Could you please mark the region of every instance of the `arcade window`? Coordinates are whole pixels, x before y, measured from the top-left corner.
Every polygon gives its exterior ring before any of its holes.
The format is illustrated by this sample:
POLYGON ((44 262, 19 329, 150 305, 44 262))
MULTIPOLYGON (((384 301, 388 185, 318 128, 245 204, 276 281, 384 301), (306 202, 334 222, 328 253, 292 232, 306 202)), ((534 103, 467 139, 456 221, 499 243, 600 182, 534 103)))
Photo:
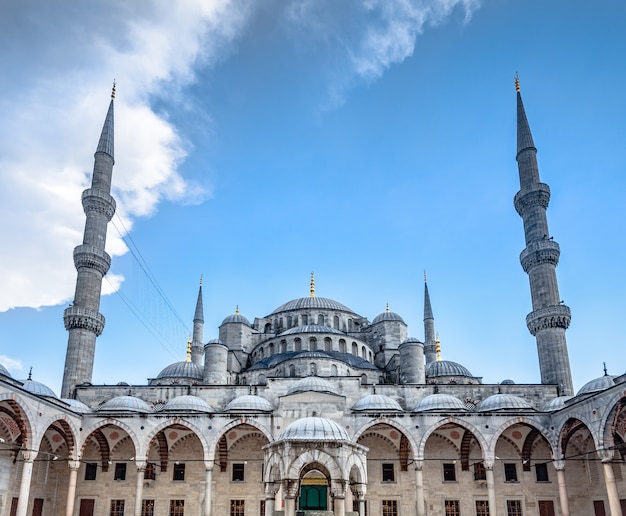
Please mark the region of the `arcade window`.
POLYGON ((261 500, 260 503, 260 507, 259 516, 266 516, 265 505, 265 500, 261 500))
POLYGON ((548 472, 548 468, 546 463, 537 463, 539 464, 535 464, 536 480, 538 482, 548 482, 549 480, 548 472))
POLYGON ((455 464, 453 463, 444 463, 443 466, 443 480, 447 482, 456 481, 456 471, 455 464))
POLYGON ((504 465, 505 481, 508 482, 517 482, 518 480, 517 474, 516 465, 515 463, 505 463, 504 465))
POLYGON ((506 502, 507 512, 507 516, 523 516, 522 509, 522 505, 521 500, 507 500, 506 502))
POLYGON ((124 516, 124 512, 125 500, 111 500, 110 511, 110 516, 124 516))
POLYGON ((244 516, 245 512, 245 501, 243 500, 231 500, 230 503, 230 516, 244 516))
POLYGON ((382 516, 398 516, 398 508, 396 500, 382 500, 382 516))
POLYGON ((169 516, 184 516, 184 500, 170 500, 170 507, 169 516))
POLYGON ((244 480, 244 463, 234 463, 232 466, 232 481, 235 482, 243 482, 244 480))
POLYGON ((486 469, 483 463, 482 462, 478 462, 473 464, 474 474, 474 480, 478 481, 482 481, 486 480, 486 469))
POLYGON ((153 500, 149 500, 145 499, 143 500, 142 501, 142 509, 141 516, 154 516, 154 509, 155 501, 153 500))
POLYGON ((445 512, 445 516, 461 516, 460 509, 460 500, 445 500, 444 503, 445 512))
POLYGON ((116 463, 115 466, 114 476, 114 480, 118 481, 122 481, 126 480, 126 463, 116 463))
POLYGON ((146 465, 144 472, 144 479, 147 480, 155 480, 156 478, 156 464, 149 461, 146 465))
POLYGON ((185 464, 174 464, 173 475, 173 480, 176 481, 184 481, 185 479, 185 464))
POLYGON ((476 500, 476 516, 489 516, 489 510, 488 501, 484 500, 476 500))
POLYGON ((392 463, 383 463, 382 466, 382 481, 385 482, 395 482, 395 477, 394 464, 392 463))
POLYGON ((87 481, 96 480, 97 470, 97 463, 86 463, 85 468, 85 480, 87 481))

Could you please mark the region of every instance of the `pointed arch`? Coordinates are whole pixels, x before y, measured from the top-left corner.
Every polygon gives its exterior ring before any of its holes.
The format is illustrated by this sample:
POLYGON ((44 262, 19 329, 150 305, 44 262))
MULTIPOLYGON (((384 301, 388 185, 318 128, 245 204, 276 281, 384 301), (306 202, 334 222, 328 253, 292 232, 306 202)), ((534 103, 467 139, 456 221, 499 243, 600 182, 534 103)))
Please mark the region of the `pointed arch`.
POLYGON ((32 423, 34 420, 34 415, 30 408, 25 404, 13 393, 8 392, 0 394, 0 402, 6 402, 12 412, 12 413, 2 409, 0 404, 0 413, 3 412, 7 413, 15 422, 20 431, 20 435, 16 443, 26 447, 34 448, 33 438, 34 426, 32 423))
POLYGON ((71 420, 64 414, 55 414, 48 418, 41 427, 43 429, 41 437, 42 439, 47 429, 52 427, 61 434, 67 444, 69 457, 73 459, 78 459, 78 451, 76 447, 79 430, 75 422, 71 420))
POLYGON ((516 416, 518 417, 511 418, 501 423, 492 436, 487 449, 486 447, 486 458, 492 458, 496 455, 495 451, 497 443, 507 429, 516 424, 522 424, 531 428, 536 428, 546 440, 550 449, 552 456, 555 457, 555 451, 557 448, 557 441, 555 433, 540 423, 536 421, 523 416, 516 416))
POLYGON ((455 424, 471 432, 476 439, 484 456, 488 448, 488 443, 484 436, 477 427, 466 421, 452 416, 440 419, 439 421, 429 426, 428 430, 423 435, 419 443, 419 447, 416 455, 415 460, 423 460, 426 444, 430 436, 432 435, 442 427, 447 424, 455 424))
POLYGON ((229 431, 240 425, 244 424, 254 428, 263 434, 270 444, 274 439, 272 433, 267 427, 255 420, 243 417, 232 421, 220 429, 219 431, 208 444, 208 450, 207 457, 209 458, 204 460, 211 460, 215 455, 219 440, 229 431))
MULTIPOLYGON (((209 444, 200 428, 195 424, 185 419, 177 418, 172 418, 162 422, 157 426, 153 428, 146 438, 146 446, 160 433, 170 427, 177 425, 184 427, 195 435, 199 440, 202 446, 204 456, 203 461, 211 460, 208 452, 209 448, 209 444)), ((148 449, 142 450, 143 454, 147 454, 148 449)), ((158 442, 161 448, 162 442, 158 442)))
POLYGON ((397 421, 383 417, 381 417, 374 420, 369 420, 356 430, 353 436, 353 442, 357 442, 369 429, 378 424, 386 424, 400 432, 407 440, 413 455, 412 459, 416 460, 418 449, 418 443, 411 432, 407 428, 397 421))
POLYGON ((327 470, 331 480, 340 480, 346 478, 340 464, 330 455, 326 452, 320 449, 308 450, 298 456, 286 468, 285 478, 290 479, 299 479, 303 469, 309 465, 316 463, 322 466, 327 470))

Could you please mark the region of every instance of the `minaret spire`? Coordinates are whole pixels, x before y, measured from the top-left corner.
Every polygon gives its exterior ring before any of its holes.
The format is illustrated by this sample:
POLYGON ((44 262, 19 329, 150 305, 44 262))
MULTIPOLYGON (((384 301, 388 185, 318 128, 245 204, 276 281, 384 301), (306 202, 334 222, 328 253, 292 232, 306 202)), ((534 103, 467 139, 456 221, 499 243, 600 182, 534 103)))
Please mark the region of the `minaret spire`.
POLYGON ((111 258, 105 251, 107 225, 115 213, 116 203, 110 194, 114 156, 114 101, 116 84, 114 83, 108 110, 94 157, 94 164, 91 187, 82 193, 82 203, 86 218, 83 243, 74 249, 73 256, 77 274, 74 302, 64 312, 64 324, 69 333, 61 396, 68 398, 74 397, 74 389, 77 385, 91 381, 94 361, 96 339, 104 329, 105 319, 99 312, 102 279, 110 267, 111 258))
POLYGON ((437 358, 434 325, 434 320, 427 283, 426 273, 424 271, 424 330, 425 334, 424 351, 426 362, 426 364, 436 361, 437 358))
POLYGON ((546 212, 550 198, 550 187, 540 181, 535 147, 522 100, 519 85, 519 80, 516 76, 517 108, 517 156, 520 184, 520 190, 516 195, 514 201, 516 210, 523 220, 526 246, 520 256, 522 267, 529 276, 533 311, 526 317, 527 326, 532 335, 536 337, 542 383, 558 385, 560 395, 573 395, 573 388, 565 332, 570 323, 571 317, 570 309, 561 301, 556 275, 556 268, 560 254, 560 247, 552 238, 549 232, 546 212))
POLYGON ((204 323, 203 306, 202 279, 201 275, 193 322, 193 334, 191 348, 191 361, 201 366, 202 364, 204 353, 202 339, 203 341, 203 327, 204 323))

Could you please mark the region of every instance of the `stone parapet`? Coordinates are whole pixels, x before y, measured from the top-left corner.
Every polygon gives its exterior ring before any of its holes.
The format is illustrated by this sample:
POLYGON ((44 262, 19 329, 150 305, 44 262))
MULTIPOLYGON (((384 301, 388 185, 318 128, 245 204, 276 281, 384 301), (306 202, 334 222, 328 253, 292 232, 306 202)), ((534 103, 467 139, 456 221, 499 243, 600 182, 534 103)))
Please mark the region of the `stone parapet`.
POLYGON ((527 327, 532 335, 534 336, 541 330, 552 328, 558 328, 567 329, 571 320, 571 312, 569 307, 565 305, 554 305, 536 310, 528 314, 526 318, 527 327))
POLYGON ((98 271, 103 276, 108 272, 111 262, 111 257, 103 250, 97 247, 83 244, 78 246, 74 249, 73 256, 75 266, 77 270, 84 267, 94 269, 98 271))
POLYGON ((82 196, 82 203, 85 213, 92 211, 96 211, 105 215, 110 222, 116 210, 116 203, 113 197, 105 192, 97 188, 90 188, 83 191, 82 196))
POLYGON ((548 207, 550 198, 550 189, 548 185, 544 183, 535 183, 532 190, 521 190, 514 196, 514 205, 516 210, 521 217, 525 217, 525 212, 529 209, 539 206, 545 209, 548 207))
POLYGON ((547 239, 535 242, 532 242, 524 249, 520 255, 520 262, 525 272, 527 273, 534 267, 538 265, 547 263, 553 265, 555 268, 558 263, 560 254, 560 246, 552 240, 547 239))
POLYGON ((105 325, 105 319, 103 315, 93 309, 76 306, 71 306, 65 309, 63 318, 65 327, 68 331, 75 328, 88 330, 94 332, 98 337, 102 332, 105 325))

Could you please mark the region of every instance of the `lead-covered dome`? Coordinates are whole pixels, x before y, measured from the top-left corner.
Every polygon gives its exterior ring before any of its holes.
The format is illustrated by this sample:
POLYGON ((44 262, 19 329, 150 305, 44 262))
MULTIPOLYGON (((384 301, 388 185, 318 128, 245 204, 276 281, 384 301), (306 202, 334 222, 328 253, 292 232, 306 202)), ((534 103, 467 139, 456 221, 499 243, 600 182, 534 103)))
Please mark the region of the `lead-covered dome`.
POLYGON ((307 309, 313 309, 334 310, 354 313, 350 308, 336 301, 327 298, 319 297, 304 297, 287 302, 275 309, 270 315, 272 315, 287 311, 307 309))
POLYGON ((338 392, 331 383, 324 379, 316 376, 309 376, 297 381, 288 388, 287 395, 303 392, 317 392, 339 394, 338 392))
POLYGON ((376 324, 380 322, 387 321, 398 321, 406 324, 400 315, 396 313, 388 310, 378 315, 373 319, 372 324, 376 324))
POLYGON ((476 411, 481 412, 504 410, 525 410, 534 409, 531 404, 522 398, 511 394, 503 394, 501 393, 492 395, 486 398, 477 405, 476 411))
POLYGON ((183 361, 171 364, 162 370, 157 376, 157 380, 163 380, 167 379, 174 380, 180 380, 184 379, 188 380, 201 381, 203 378, 203 367, 200 365, 190 361, 183 361))
POLYGON ((139 398, 132 396, 118 396, 120 397, 115 397, 101 405, 97 410, 98 412, 103 411, 109 411, 113 412, 122 411, 146 413, 151 412, 150 406, 144 401, 139 398))
POLYGON ((415 405, 414 410, 415 412, 419 412, 433 410, 466 410, 466 407, 460 399, 452 395, 440 393, 436 393, 427 396, 421 400, 415 405))
POLYGON ((58 399, 57 395, 48 387, 42 383, 32 380, 29 376, 29 378, 25 380, 21 380, 23 388, 27 391, 38 396, 53 398, 58 399))
POLYGON ((160 412, 195 412, 210 413, 214 411, 211 406, 199 397, 190 395, 181 395, 170 400, 161 408, 160 412))
POLYGON ((430 378, 446 376, 457 376, 474 378, 469 370, 460 364, 450 361, 443 360, 432 362, 426 365, 425 372, 426 377, 430 378))
POLYGON ((572 396, 558 396, 546 404, 543 410, 547 412, 552 412, 557 411, 563 408, 568 400, 572 398, 572 396))
POLYGON ((615 376, 606 374, 605 375, 590 381, 585 384, 576 394, 579 395, 588 393, 597 392, 604 390, 615 385, 614 380, 615 376))
POLYGON ((65 398, 61 398, 61 401, 69 405, 71 410, 75 412, 81 413, 87 413, 92 412, 91 408, 85 404, 75 399, 65 398))
POLYGON ((265 412, 271 412, 273 408, 270 402, 266 399, 260 396, 254 395, 244 395, 236 398, 227 404, 225 411, 230 412, 250 411, 265 412))
POLYGON ((305 417, 294 422, 287 426, 280 436, 278 440, 303 441, 337 441, 339 440, 350 441, 350 438, 346 430, 333 420, 320 417, 305 417))
POLYGON ((8 370, 1 364, 0 365, 0 375, 5 375, 3 376, 11 377, 11 376, 8 370))
POLYGON ((402 407, 398 403, 398 402, 388 396, 379 394, 372 394, 364 397, 357 401, 357 402, 352 408, 353 411, 403 411, 402 407))
POLYGON ((242 323, 248 326, 252 326, 251 325, 248 319, 242 315, 238 314, 240 313, 236 313, 226 317, 222 322, 222 324, 233 323, 242 323))

